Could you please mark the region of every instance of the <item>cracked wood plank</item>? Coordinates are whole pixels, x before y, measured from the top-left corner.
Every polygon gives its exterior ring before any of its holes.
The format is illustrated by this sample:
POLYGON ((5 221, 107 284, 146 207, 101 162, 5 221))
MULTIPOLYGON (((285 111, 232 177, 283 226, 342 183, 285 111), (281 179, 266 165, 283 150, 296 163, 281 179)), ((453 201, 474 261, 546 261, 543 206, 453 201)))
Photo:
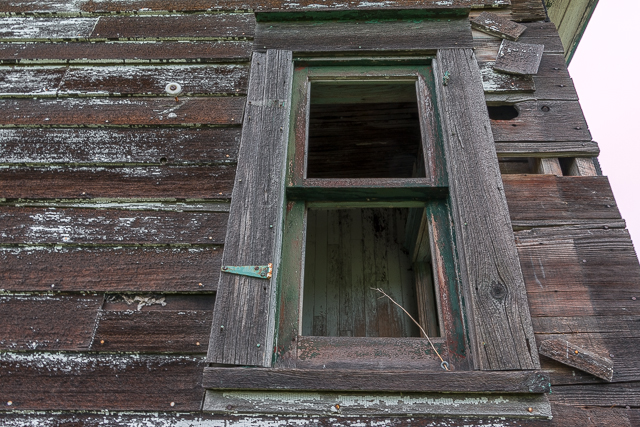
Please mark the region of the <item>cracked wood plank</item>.
POLYGON ((480 15, 470 20, 472 28, 473 28, 491 35, 510 40, 517 41, 520 36, 527 28, 526 26, 516 23, 496 14, 489 12, 482 12, 480 15))
POLYGON ((613 361, 607 357, 602 356, 571 343, 564 339, 558 338, 544 340, 539 347, 539 353, 543 355, 566 365, 582 370, 606 381, 611 382, 614 374, 613 367, 613 361))
POLYGON ((493 68, 497 71, 509 74, 522 75, 532 75, 537 74, 544 50, 546 46, 539 44, 530 44, 503 40, 501 45, 493 68))

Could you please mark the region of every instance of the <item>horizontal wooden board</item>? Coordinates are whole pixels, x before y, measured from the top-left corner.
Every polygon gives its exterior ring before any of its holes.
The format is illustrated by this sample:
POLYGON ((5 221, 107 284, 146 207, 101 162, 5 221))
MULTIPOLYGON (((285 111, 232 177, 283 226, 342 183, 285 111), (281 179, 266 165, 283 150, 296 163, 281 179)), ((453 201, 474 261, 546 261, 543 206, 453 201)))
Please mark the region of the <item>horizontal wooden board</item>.
POLYGON ((600 333, 605 334, 613 334, 617 337, 622 338, 640 338, 640 315, 631 315, 629 316, 586 316, 564 317, 536 317, 532 319, 533 325, 536 333, 557 334, 600 333))
MULTIPOLYGON (((545 46, 544 54, 558 54, 562 56, 564 53, 564 48, 553 23, 549 22, 537 22, 524 24, 527 28, 517 41, 529 44, 540 44, 545 46)), ((474 45, 476 49, 476 54, 479 59, 485 61, 495 61, 501 42, 499 38, 474 30, 472 34, 474 39, 474 45)))
POLYGON ((113 42, 90 42, 26 43, 0 43, 0 63, 6 64, 43 62, 48 63, 89 63, 93 62, 108 63, 118 63, 181 62, 197 62, 204 63, 249 61, 253 42, 247 41, 211 41, 203 42, 183 41, 175 42, 167 41, 155 43, 113 42))
POLYGON ((27 128, 7 129, 0 129, 0 164, 123 164, 165 164, 169 165, 182 164, 233 163, 236 161, 241 131, 239 127, 231 128, 209 128, 187 129, 166 128, 144 129, 90 129, 84 128, 50 129, 31 129, 27 128))
POLYGON ((232 193, 235 167, 230 165, 214 165, 193 167, 173 166, 124 167, 111 168, 99 167, 20 167, 0 169, 0 197, 16 199, 59 198, 105 198, 112 199, 135 198, 160 199, 229 199, 232 193))
POLYGON ((166 86, 170 83, 178 83, 182 90, 181 95, 206 94, 246 94, 248 75, 248 67, 241 65, 165 65, 161 67, 139 66, 126 67, 122 66, 76 67, 25 67, 0 69, 0 96, 66 96, 89 95, 150 95, 173 96, 166 93, 166 86))
POLYGON ((528 21, 544 21, 547 17, 545 6, 539 0, 512 0, 511 20, 512 19, 519 22, 528 21))
POLYGON ((220 271, 222 251, 220 247, 171 248, 119 247, 47 247, 26 248, 18 247, 0 247, 0 288, 7 291, 22 292, 37 291, 112 292, 116 291, 135 292, 211 292, 216 290, 220 271))
POLYGON ((124 311, 104 311, 100 313, 94 339, 90 350, 95 351, 155 352, 163 353, 206 354, 208 344, 212 318, 213 308, 213 303, 209 310, 167 310, 145 311, 128 310, 124 311))
POLYGON ((201 385, 203 358, 186 356, 98 355, 54 353, 1 353, 0 358, 0 368, 3 373, 3 386, 0 390, 0 402, 12 401, 11 409, 18 410, 105 410, 196 411, 200 409, 204 392, 201 385))
POLYGON ((554 402, 568 405, 613 407, 615 406, 622 407, 629 406, 636 407, 640 406, 640 382, 628 382, 626 383, 598 384, 586 384, 579 387, 571 386, 554 386, 553 390, 554 394, 549 395, 550 400, 554 402))
MULTIPOLYGON (((86 350, 90 346, 97 315, 103 301, 103 295, 68 296, 60 295, 28 295, 6 295, 0 296, 0 322, 3 326, 3 332, 0 338, 0 350, 22 351, 27 350, 86 350)), ((0 287, 4 287, 1 282, 0 287)), ((3 370, 3 379, 5 374, 3 370)))
MULTIPOLYGON (((172 11, 182 12, 242 10, 317 10, 317 4, 312 0, 306 0, 294 3, 277 0, 244 1, 230 0, 194 0, 187 2, 172 0, 105 0, 84 1, 71 3, 63 0, 47 0, 43 1, 14 1, 0 6, 0 13, 64 13, 69 14, 81 12, 135 12, 172 11)), ((322 4, 329 10, 359 9, 396 8, 400 9, 421 7, 432 9, 450 9, 474 7, 505 7, 511 4, 511 0, 453 0, 445 2, 437 0, 428 0, 424 1, 412 0, 369 1, 361 0, 338 1, 332 0, 322 4)))
POLYGON ((485 94, 490 93, 521 92, 532 92, 537 90, 533 78, 530 76, 522 76, 499 73, 493 70, 494 61, 486 61, 478 64, 482 75, 483 83, 483 87, 485 94))
POLYGON ((553 101, 539 100, 537 101, 526 101, 515 104, 519 114, 516 118, 509 120, 491 120, 491 126, 495 142, 508 141, 591 141, 591 135, 581 109, 580 104, 576 101, 553 101))
POLYGON ((358 21, 326 21, 258 22, 254 43, 254 50, 275 49, 285 49, 297 52, 334 51, 384 50, 419 50, 473 46, 469 21, 465 19, 435 20, 388 21, 382 20, 358 21))
POLYGON ((590 142, 496 142, 496 152, 499 157, 537 157, 541 158, 568 157, 597 157, 600 151, 597 142, 590 142))
POLYGON ((113 245, 132 244, 162 244, 167 245, 190 244, 223 244, 226 231, 227 213, 193 212, 168 212, 132 211, 85 209, 58 209, 1 207, 0 212, 0 221, 3 225, 0 235, 0 244, 41 244, 48 243, 109 244, 113 245))
POLYGON ((554 337, 552 338, 544 339, 539 346, 539 353, 544 356, 548 357, 566 365, 588 373, 605 380, 611 382, 613 375, 613 363, 611 359, 607 357, 572 343, 563 338, 558 338, 554 337))
POLYGON ((386 392, 403 391, 420 392, 443 391, 470 392, 485 392, 490 391, 516 393, 548 393, 549 381, 545 374, 535 371, 436 371, 386 370, 308 369, 219 368, 209 367, 204 370, 203 384, 206 388, 219 389, 252 390, 266 390, 270 389, 287 390, 367 391, 386 392))
POLYGON ((502 179, 512 221, 529 220, 533 221, 574 220, 619 219, 620 215, 607 178, 602 176, 598 177, 558 177, 551 175, 504 175, 502 179))
POLYGON ((118 16, 50 18, 46 17, 12 17, 3 19, 3 26, 0 30, 0 41, 62 41, 96 39, 123 40, 159 39, 163 40, 198 39, 246 39, 252 37, 255 24, 254 14, 210 14, 161 16, 118 16))
POLYGON ((181 97, 177 103, 173 97, 159 98, 141 98, 69 98, 57 99, 0 99, 0 108, 7 113, 0 116, 0 126, 40 125, 53 126, 59 125, 64 126, 92 125, 101 126, 178 125, 220 125, 241 124, 245 97, 181 97))

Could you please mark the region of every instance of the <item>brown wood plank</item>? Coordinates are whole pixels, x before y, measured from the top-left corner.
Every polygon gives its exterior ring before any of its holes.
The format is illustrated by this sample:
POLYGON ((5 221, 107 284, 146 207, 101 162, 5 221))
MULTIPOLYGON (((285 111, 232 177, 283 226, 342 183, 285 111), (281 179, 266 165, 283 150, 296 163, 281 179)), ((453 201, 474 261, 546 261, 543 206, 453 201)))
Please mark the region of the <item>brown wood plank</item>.
POLYGON ((549 397, 552 402, 569 405, 584 406, 615 407, 613 406, 622 407, 629 406, 636 407, 640 406, 640 382, 630 382, 626 383, 596 384, 586 384, 578 387, 569 385, 565 386, 558 385, 553 387, 553 392, 549 397))
POLYGON ((519 114, 516 118, 509 120, 491 120, 491 128, 496 142, 508 141, 590 141, 591 137, 579 103, 575 101, 550 101, 540 100, 520 102, 516 104, 519 114))
POLYGON ((46 243, 115 244, 221 244, 225 233, 228 214, 224 213, 196 212, 166 212, 105 210, 89 209, 21 208, 1 207, 0 212, 0 220, 3 225, 3 230, 0 234, 0 243, 4 244, 25 243, 42 244, 46 243))
POLYGON ((440 108, 440 117, 444 118, 445 147, 453 211, 453 217, 465 292, 469 306, 469 319, 473 319, 470 328, 476 368, 486 370, 532 369, 539 366, 536 348, 531 345, 534 341, 524 282, 511 228, 505 195, 502 191, 494 140, 491 134, 478 65, 471 50, 439 50, 434 70, 440 108), (442 84, 445 71, 450 73, 447 85, 442 84), (491 243, 482 236, 492 235, 491 243))
POLYGON ((275 313, 275 296, 282 236, 285 158, 289 123, 289 106, 287 102, 291 95, 293 64, 290 51, 269 50, 265 53, 254 53, 248 93, 247 120, 244 125, 238 158, 238 167, 229 217, 222 264, 232 266, 273 264, 274 277, 269 280, 222 273, 219 284, 207 363, 271 366, 275 313))
POLYGON ((523 221, 584 220, 620 219, 620 216, 607 177, 559 177, 548 175, 511 175, 502 177, 512 222, 523 221))
POLYGON ((102 167, 34 167, 0 168, 0 197, 28 199, 45 198, 125 198, 180 199, 188 198, 203 199, 227 199, 231 196, 235 167, 230 165, 214 165, 197 167, 163 166, 106 168, 102 167))
POLYGON ((491 35, 510 40, 517 41, 520 36, 527 28, 526 26, 514 22, 502 16, 489 12, 482 12, 481 14, 470 20, 472 28, 473 28, 491 35))
POLYGON ((384 20, 362 21, 324 21, 258 22, 254 44, 254 50, 273 49, 284 49, 300 52, 327 51, 395 50, 419 50, 458 47, 472 47, 473 43, 468 19, 451 19, 439 21, 388 21, 384 20))
POLYGON ((503 40, 498 52, 498 56, 494 65, 494 70, 508 74, 523 75, 530 75, 537 74, 544 50, 546 46, 539 44, 530 44, 517 42, 513 42, 509 40, 503 40))
POLYGON ((547 17, 547 15, 544 6, 540 0, 512 0, 511 13, 511 19, 518 22, 533 21, 544 21, 547 17))
POLYGON ((600 151, 597 142, 590 142, 496 142, 496 150, 498 157, 536 157, 540 158, 547 157, 597 157, 600 151))
POLYGON ((285 390, 373 391, 378 392, 410 391, 415 392, 445 391, 468 392, 485 392, 490 391, 516 393, 543 393, 548 391, 549 381, 545 374, 537 371, 495 371, 491 372, 473 371, 462 372, 391 371, 354 370, 334 369, 329 370, 317 369, 283 369, 213 368, 209 367, 204 369, 203 385, 207 388, 217 389, 262 390, 274 389, 285 390))
POLYGON ((27 128, 9 129, 0 129, 0 164, 32 164, 36 163, 53 164, 114 164, 141 163, 174 165, 220 163, 236 163, 241 128, 233 128, 210 128, 188 129, 163 128, 145 129, 92 129, 82 128, 60 129, 31 129, 27 128))
POLYGON ((19 63, 32 63, 38 61, 72 63, 81 63, 94 62, 98 60, 103 63, 144 63, 161 61, 166 62, 181 62, 185 61, 204 63, 249 61, 253 42, 247 41, 208 41, 204 42, 182 41, 176 42, 166 41, 161 43, 83 42, 45 43, 0 43, 0 63, 10 64, 19 63))
POLYGON ((158 352, 163 353, 203 354, 207 351, 213 311, 209 310, 189 310, 119 311, 102 311, 98 317, 98 324, 90 351, 158 352))
POLYGON ((559 338, 545 339, 538 348, 540 354, 553 359, 561 363, 574 367, 610 382, 613 377, 613 364, 612 360, 571 343, 564 339, 559 338))
POLYGON ((201 97, 197 98, 181 97, 177 103, 173 97, 153 98, 77 98, 55 99, 0 99, 0 108, 7 113, 0 116, 0 126, 33 125, 89 125, 112 126, 122 125, 126 126, 137 125, 224 125, 241 124, 245 97, 201 97))
POLYGON ((206 39, 210 40, 234 38, 244 39, 251 38, 255 24, 254 14, 203 14, 164 16, 106 16, 85 18, 77 17, 54 18, 44 17, 14 17, 5 19, 5 24, 0 31, 0 41, 62 41, 96 39, 109 40, 190 39, 206 39))
POLYGON ((203 358, 192 356, 100 355, 52 353, 3 353, 0 357, 0 368, 3 373, 3 386, 0 390, 0 398, 2 402, 12 401, 11 408, 15 410, 97 410, 144 410, 169 412, 178 411, 200 411, 204 391, 201 386, 203 358))
MULTIPOLYGON (((103 295, 94 295, 80 296, 48 295, 6 295, 0 296, 0 322, 3 326, 3 332, 0 341, 0 349, 13 351, 36 350, 44 351, 63 350, 77 351, 89 349, 96 321, 96 317, 103 301, 103 295)), ((5 380, 5 373, 3 373, 3 383, 5 380)))
POLYGON ((0 249, 0 281, 2 289, 22 292, 37 291, 112 292, 117 291, 166 292, 210 292, 216 290, 220 271, 222 249, 217 247, 171 248, 173 249, 139 247, 135 248, 93 247, 5 247, 0 249))
POLYGON ((490 61, 479 63, 481 75, 482 73, 483 86, 485 93, 523 92, 532 92, 537 90, 534 80, 531 76, 522 76, 505 74, 496 72, 492 69, 495 62, 490 61))

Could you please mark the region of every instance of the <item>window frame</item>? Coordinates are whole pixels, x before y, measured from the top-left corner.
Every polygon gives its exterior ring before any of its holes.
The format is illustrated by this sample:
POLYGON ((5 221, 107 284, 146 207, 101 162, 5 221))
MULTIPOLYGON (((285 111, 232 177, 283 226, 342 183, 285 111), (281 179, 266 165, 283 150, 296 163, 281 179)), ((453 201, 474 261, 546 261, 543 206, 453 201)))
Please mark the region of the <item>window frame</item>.
MULTIPOLYGON (((454 238, 449 209, 447 178, 440 131, 436 117, 434 83, 431 65, 432 57, 423 57, 401 62, 392 60, 372 65, 357 60, 335 64, 330 60, 300 61, 294 65, 290 131, 287 152, 286 207, 281 268, 287 273, 280 275, 279 288, 277 341, 273 367, 280 367, 357 369, 375 366, 379 369, 418 369, 437 370, 446 369, 469 370, 468 345, 459 277, 453 244, 454 238), (424 208, 421 226, 429 229, 433 274, 441 336, 428 338, 414 337, 407 338, 302 336, 302 300, 304 277, 306 224, 307 210, 314 207, 336 208, 375 207, 401 207, 424 208), (306 178, 310 98, 310 88, 313 82, 348 81, 415 81, 425 172, 425 178, 306 178), (447 363, 442 363, 431 347, 430 341, 447 363)), ((373 292, 369 297, 378 298, 373 292)))

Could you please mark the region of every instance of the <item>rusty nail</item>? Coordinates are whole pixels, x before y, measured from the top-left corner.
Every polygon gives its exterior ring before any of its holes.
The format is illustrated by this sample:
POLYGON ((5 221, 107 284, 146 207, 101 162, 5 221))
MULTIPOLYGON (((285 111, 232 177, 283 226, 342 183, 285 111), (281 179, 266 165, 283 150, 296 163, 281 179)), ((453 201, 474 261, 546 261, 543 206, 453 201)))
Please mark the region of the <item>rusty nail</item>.
POLYGON ((260 267, 256 266, 255 265, 254 270, 258 271, 260 269, 258 268, 260 267))
POLYGON ((203 284, 202 283, 198 283, 199 286, 203 286, 203 284))
POLYGON ((175 402, 171 402, 170 405, 171 407, 175 406, 175 402))
POLYGON ((533 408, 531 407, 530 407, 528 408, 528 412, 531 412, 529 413, 533 412, 533 408))
POLYGON ((577 350, 575 350, 574 353, 577 354, 580 352, 577 350))
POLYGON ((102 340, 101 339, 100 344, 104 344, 104 342, 106 341, 102 340))
POLYGON ((196 342, 196 345, 199 346, 200 346, 200 342, 196 342))

